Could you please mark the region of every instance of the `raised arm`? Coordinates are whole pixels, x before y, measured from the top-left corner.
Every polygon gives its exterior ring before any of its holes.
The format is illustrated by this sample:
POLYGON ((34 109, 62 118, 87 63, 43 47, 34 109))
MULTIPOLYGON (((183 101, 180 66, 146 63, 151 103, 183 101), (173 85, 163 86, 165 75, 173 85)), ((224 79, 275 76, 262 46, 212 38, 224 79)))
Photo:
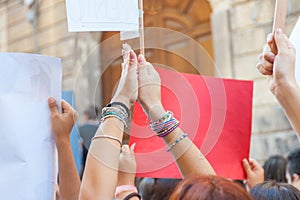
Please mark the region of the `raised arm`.
POLYGON ((271 34, 268 37, 268 43, 265 47, 263 52, 258 59, 260 60, 257 67, 262 74, 268 76, 268 80, 270 89, 281 105, 295 130, 300 137, 300 89, 296 82, 295 75, 295 49, 292 44, 284 33, 280 29, 276 31, 274 38, 271 34), (269 46, 273 41, 274 39, 278 49, 278 54, 274 55, 271 51, 269 46))
POLYGON ((72 152, 70 141, 70 134, 76 120, 78 116, 77 112, 66 102, 62 100, 62 114, 59 113, 56 101, 52 98, 49 98, 48 102, 51 113, 52 127, 53 131, 58 154, 59 174, 59 200, 71 200, 78 199, 80 187, 80 179, 76 167, 72 152))
POLYGON ((161 81, 159 75, 151 64, 147 62, 143 56, 139 56, 139 65, 138 69, 139 73, 139 94, 138 99, 144 110, 152 122, 153 127, 155 130, 155 126, 160 127, 159 122, 163 117, 170 119, 166 123, 171 125, 169 126, 170 130, 156 130, 160 132, 162 137, 165 142, 169 147, 168 148, 172 154, 183 177, 190 175, 196 174, 205 175, 214 175, 215 173, 212 167, 205 157, 182 130, 178 126, 175 118, 172 118, 171 114, 166 113, 166 111, 162 105, 161 100, 161 81), (175 129, 172 131, 173 127, 175 129))
POLYGON ((84 172, 80 194, 80 199, 84 200, 109 199, 113 199, 117 183, 118 175, 119 161, 122 137, 123 137, 124 125, 127 124, 130 117, 129 110, 137 98, 137 90, 138 86, 137 77, 137 58, 133 51, 131 51, 126 53, 122 71, 122 73, 118 88, 109 106, 104 108, 102 112, 102 122, 91 144, 90 150, 87 159, 86 167, 84 172))

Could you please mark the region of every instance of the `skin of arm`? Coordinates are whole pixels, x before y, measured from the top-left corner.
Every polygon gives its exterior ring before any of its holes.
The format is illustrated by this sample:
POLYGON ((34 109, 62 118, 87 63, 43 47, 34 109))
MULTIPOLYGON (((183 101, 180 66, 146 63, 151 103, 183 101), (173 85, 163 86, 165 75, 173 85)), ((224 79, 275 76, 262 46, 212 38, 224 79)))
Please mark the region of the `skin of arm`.
MULTIPOLYGON (((161 81, 159 75, 156 71, 152 65, 145 60, 144 56, 140 56, 138 62, 139 60, 139 65, 138 69, 139 73, 139 94, 138 99, 143 108, 145 112, 152 121, 156 121, 162 117, 166 112, 162 105, 161 100, 161 81)), ((182 175, 184 177, 191 175, 215 175, 214 169, 212 167, 205 157, 189 138, 186 138, 180 142, 172 148, 171 152, 182 175)), ((175 138, 178 138, 184 134, 180 128, 177 128, 170 134, 164 138, 165 143, 169 144, 174 141, 175 138)))
POLYGON ((270 90, 274 95, 283 108, 293 127, 300 137, 300 89, 296 82, 295 75, 295 49, 285 34, 283 34, 281 29, 278 29, 273 37, 273 33, 268 36, 268 44, 266 44, 263 53, 259 57, 259 62, 257 66, 258 69, 262 74, 267 76, 270 90), (276 55, 271 52, 270 45, 274 40, 276 44, 278 49, 278 54, 276 55))
MULTIPOLYGON (((87 160, 85 171, 82 182, 79 199, 83 200, 110 199, 114 199, 115 189, 117 184, 120 152, 120 144, 116 141, 105 138, 101 138, 92 141, 87 160)), ((134 52, 131 50, 129 57, 130 57, 128 65, 123 65, 122 74, 117 90, 111 102, 120 102, 125 104, 129 109, 137 99, 137 90, 138 86, 137 77, 137 58, 134 52)), ((109 118, 102 122, 96 134, 97 135, 101 134, 114 137, 122 141, 124 126, 120 120, 115 118, 109 118)))
POLYGON ((59 113, 57 105, 55 99, 49 98, 48 102, 51 113, 52 129, 53 131, 58 154, 59 174, 59 200, 71 200, 78 199, 80 187, 80 179, 76 167, 72 152, 70 141, 70 134, 73 126, 78 116, 77 112, 66 102, 62 100, 62 114, 59 113))

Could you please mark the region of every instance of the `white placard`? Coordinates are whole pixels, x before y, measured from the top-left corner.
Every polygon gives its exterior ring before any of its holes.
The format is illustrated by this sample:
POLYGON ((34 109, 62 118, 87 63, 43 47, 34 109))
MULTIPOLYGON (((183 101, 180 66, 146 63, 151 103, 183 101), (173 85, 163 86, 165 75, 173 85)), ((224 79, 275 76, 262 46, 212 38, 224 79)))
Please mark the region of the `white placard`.
POLYGON ((51 131, 50 113, 47 102, 48 97, 52 96, 60 102, 61 98, 62 69, 60 59, 46 56, 16 53, 0 53, 0 122, 0 178, 0 199, 19 200, 54 200, 54 187, 57 179, 56 154, 55 145, 51 131))
POLYGON ((120 40, 122 41, 136 38, 140 37, 140 35, 139 30, 133 30, 131 31, 121 31, 120 34, 120 40))
POLYGON ((296 78, 298 84, 300 87, 300 17, 299 17, 295 27, 292 32, 290 36, 290 41, 292 42, 296 49, 296 66, 295 70, 296 78))
POLYGON ((139 28, 139 19, 138 0, 66 0, 68 22, 69 32, 94 31, 126 31, 135 30, 139 28))

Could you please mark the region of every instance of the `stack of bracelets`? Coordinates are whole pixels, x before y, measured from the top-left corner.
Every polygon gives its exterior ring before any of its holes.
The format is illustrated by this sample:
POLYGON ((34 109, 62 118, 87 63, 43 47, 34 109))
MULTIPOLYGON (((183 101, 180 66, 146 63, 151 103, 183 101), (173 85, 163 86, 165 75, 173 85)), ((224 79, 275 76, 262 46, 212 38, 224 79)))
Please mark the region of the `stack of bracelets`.
MULTIPOLYGON (((161 137, 165 137, 169 135, 171 133, 178 127, 180 122, 174 117, 172 112, 168 111, 167 111, 165 115, 163 117, 156 121, 150 123, 150 127, 155 133, 156 131, 157 136, 161 137)), ((172 143, 170 144, 169 145, 167 149, 168 153, 172 148, 181 141, 189 135, 187 134, 185 134, 178 138, 172 143)))
POLYGON ((101 120, 102 122, 109 118, 113 117, 118 119, 122 121, 124 125, 125 128, 128 128, 128 120, 130 117, 130 111, 128 107, 122 103, 118 102, 112 102, 102 109, 102 116, 101 120))

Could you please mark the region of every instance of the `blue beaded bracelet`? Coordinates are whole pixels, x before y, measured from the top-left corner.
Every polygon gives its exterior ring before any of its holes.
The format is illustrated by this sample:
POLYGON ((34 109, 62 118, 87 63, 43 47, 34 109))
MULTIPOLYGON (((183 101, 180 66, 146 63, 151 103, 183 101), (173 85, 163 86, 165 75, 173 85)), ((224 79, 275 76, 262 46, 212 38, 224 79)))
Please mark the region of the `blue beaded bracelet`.
POLYGON ((176 139, 173 143, 168 146, 167 151, 168 152, 170 152, 173 147, 175 146, 185 138, 189 135, 185 133, 186 134, 183 134, 180 138, 176 139))

